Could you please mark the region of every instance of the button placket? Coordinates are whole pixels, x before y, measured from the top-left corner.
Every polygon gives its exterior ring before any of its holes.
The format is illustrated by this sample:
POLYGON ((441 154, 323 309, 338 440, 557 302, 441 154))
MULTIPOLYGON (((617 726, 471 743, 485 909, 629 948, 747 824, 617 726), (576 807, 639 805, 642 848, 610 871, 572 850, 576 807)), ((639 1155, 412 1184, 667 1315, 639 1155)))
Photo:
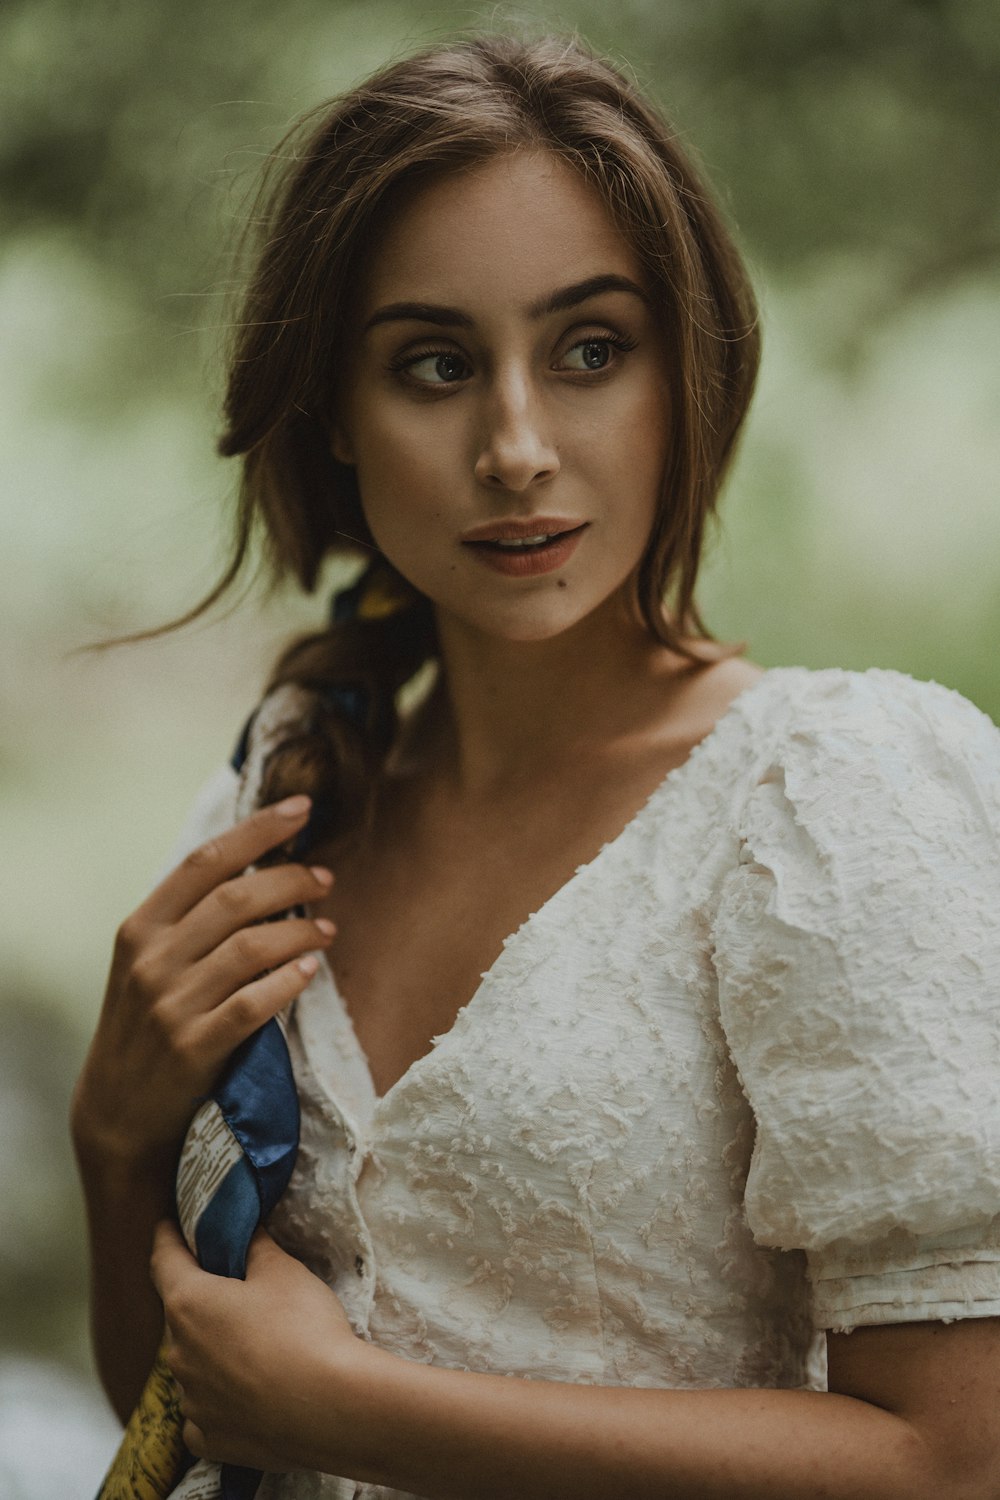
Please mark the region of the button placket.
POLYGON ((322 1110, 339 1141, 341 1168, 341 1194, 348 1212, 341 1221, 341 1229, 347 1239, 348 1265, 352 1265, 359 1283, 359 1299, 350 1298, 352 1322, 366 1333, 372 1305, 374 1285, 373 1266, 373 1247, 361 1207, 356 1186, 367 1160, 367 1152, 358 1128, 339 1104, 335 1102, 326 1089, 322 1110), (350 1246, 351 1238, 355 1244, 352 1259, 350 1246))
POLYGON ((342 1135, 343 1148, 346 1158, 346 1180, 343 1187, 349 1209, 350 1225, 344 1224, 344 1230, 353 1230, 354 1248, 353 1257, 348 1263, 352 1265, 358 1282, 359 1301, 350 1300, 366 1330, 369 1322, 374 1292, 374 1261, 373 1246, 361 1206, 357 1189, 358 1181, 368 1161, 368 1152, 355 1125, 342 1111, 337 1110, 337 1123, 342 1135))

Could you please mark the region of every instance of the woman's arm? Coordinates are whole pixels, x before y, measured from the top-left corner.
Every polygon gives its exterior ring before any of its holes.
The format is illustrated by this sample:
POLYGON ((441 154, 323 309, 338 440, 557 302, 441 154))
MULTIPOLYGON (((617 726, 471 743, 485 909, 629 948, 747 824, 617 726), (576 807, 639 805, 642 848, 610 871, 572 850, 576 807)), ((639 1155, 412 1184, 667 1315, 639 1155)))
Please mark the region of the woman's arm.
POLYGON ((74 1104, 73 1136, 86 1207, 89 1246, 91 1331, 97 1372, 113 1409, 124 1425, 134 1407, 152 1365, 163 1331, 163 1311, 148 1276, 148 1263, 156 1222, 171 1211, 175 1152, 147 1161, 104 1151, 88 1137, 85 1123, 74 1104))
POLYGON ((610 1495, 705 1500, 996 1500, 1000 1493, 1000 1320, 890 1326, 831 1337, 831 1394, 776 1390, 672 1391, 584 1386, 454 1371, 401 1359, 355 1338, 333 1293, 263 1234, 254 1241, 246 1283, 227 1282, 201 1273, 171 1226, 162 1226, 154 1255, 154 1276, 164 1299, 171 1338, 169 1358, 184 1391, 185 1439, 195 1453, 266 1469, 316 1468, 440 1500, 605 1500, 610 1495))
POLYGON ((997 1500, 1000 1457, 997 1413, 1000 1325, 958 1324, 938 1341, 939 1324, 879 1329, 854 1363, 864 1367, 870 1355, 888 1379, 880 1383, 872 1371, 859 1381, 870 1395, 770 1390, 673 1391, 595 1388, 511 1380, 385 1362, 369 1419, 368 1441, 375 1445, 378 1431, 393 1431, 397 1459, 387 1483, 441 1500, 519 1496, 524 1500, 581 1500, 617 1494, 689 1500, 978 1500, 997 1500))
POLYGON ((261 919, 315 898, 329 886, 329 874, 289 864, 243 873, 268 850, 286 842, 303 826, 310 807, 306 798, 262 810, 190 853, 119 929, 100 1020, 73 1097, 71 1128, 86 1200, 90 1242, 92 1327, 97 1368, 111 1402, 123 1422, 128 1418, 151 1367, 163 1331, 162 1309, 148 1279, 154 1226, 172 1207, 174 1171, 183 1136, 198 1099, 207 1095, 231 1050, 303 990, 316 964, 303 955, 328 944, 331 935, 304 918, 265 922, 261 919))

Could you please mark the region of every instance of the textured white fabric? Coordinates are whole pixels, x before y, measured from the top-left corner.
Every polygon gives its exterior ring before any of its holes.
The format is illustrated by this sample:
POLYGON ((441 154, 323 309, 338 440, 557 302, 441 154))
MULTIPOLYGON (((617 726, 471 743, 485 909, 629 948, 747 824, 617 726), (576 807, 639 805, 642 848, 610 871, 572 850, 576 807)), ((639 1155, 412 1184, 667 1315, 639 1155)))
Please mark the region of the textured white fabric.
MULTIPOLYGON (((514 933, 449 1032, 381 1100, 325 964, 296 1006, 288 1033, 303 1106, 303 1139, 294 1178, 270 1225, 277 1238, 337 1290, 357 1331, 405 1357, 456 1367, 570 1381, 668 1387, 823 1386, 822 1328, 1000 1313, 1000 732, 957 693, 892 673, 780 668, 745 692, 625 829, 514 933)), ((266 1477, 259 1500, 391 1494, 318 1474, 266 1477)), ((259 718, 255 765, 296 707, 286 688, 259 718)), ((232 817, 234 777, 216 787, 232 817)), ((239 803, 253 802, 252 770, 239 803)))

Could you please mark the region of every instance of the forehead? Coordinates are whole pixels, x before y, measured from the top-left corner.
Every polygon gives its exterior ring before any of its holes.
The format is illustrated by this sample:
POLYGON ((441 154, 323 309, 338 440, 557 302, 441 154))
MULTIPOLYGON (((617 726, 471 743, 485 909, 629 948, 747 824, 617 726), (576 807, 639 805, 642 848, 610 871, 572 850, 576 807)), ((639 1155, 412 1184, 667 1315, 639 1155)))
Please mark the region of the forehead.
POLYGON ((617 273, 640 282, 646 279, 634 250, 621 234, 601 198, 577 171, 555 154, 544 150, 520 150, 450 174, 418 189, 388 222, 368 269, 363 299, 366 314, 383 303, 401 299, 470 304, 475 301, 528 303, 553 289, 599 274, 617 273))

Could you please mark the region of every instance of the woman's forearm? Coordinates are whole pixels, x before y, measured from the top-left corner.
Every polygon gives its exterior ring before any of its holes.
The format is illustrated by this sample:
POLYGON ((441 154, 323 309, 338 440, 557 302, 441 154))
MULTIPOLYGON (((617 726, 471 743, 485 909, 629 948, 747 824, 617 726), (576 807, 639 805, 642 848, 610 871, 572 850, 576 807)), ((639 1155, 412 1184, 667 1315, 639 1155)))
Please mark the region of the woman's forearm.
POLYGON ((171 1210, 174 1161, 166 1158, 154 1162, 125 1159, 100 1151, 80 1129, 74 1129, 74 1142, 86 1204, 90 1257, 90 1296, 92 1339, 98 1374, 112 1406, 123 1423, 127 1421, 150 1371, 163 1331, 163 1310, 149 1277, 149 1260, 155 1224, 171 1210))
POLYGON ((853 1397, 802 1391, 760 1390, 672 1391, 582 1386, 468 1373, 414 1364, 374 1350, 358 1391, 354 1435, 357 1459, 351 1475, 438 1500, 608 1500, 609 1495, 655 1500, 915 1500, 949 1493, 917 1428, 902 1417, 853 1397))
POLYGON ((167 1358, 184 1391, 185 1440, 196 1455, 267 1470, 319 1470, 438 1500, 606 1500, 609 1496, 661 1500, 997 1500, 996 1476, 1000 1471, 999 1420, 1000 1318, 863 1328, 829 1337, 831 1392, 764 1389, 667 1390, 593 1386, 452 1370, 405 1359, 357 1337, 337 1296, 262 1230, 253 1238, 244 1282, 211 1276, 200 1269, 175 1227, 167 1222, 157 1232, 151 1271, 167 1312, 171 1335, 167 1358))

